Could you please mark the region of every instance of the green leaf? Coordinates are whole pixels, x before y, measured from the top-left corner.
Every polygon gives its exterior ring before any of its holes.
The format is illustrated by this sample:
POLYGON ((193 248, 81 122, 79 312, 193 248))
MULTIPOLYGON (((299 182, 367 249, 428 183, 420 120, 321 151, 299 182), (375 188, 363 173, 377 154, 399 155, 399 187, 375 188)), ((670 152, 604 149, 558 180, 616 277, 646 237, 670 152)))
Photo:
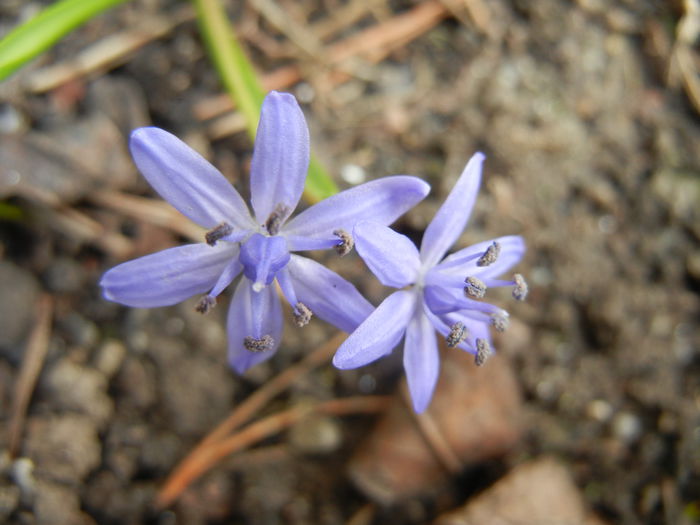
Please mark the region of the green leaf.
MULTIPOLYGON (((265 94, 252 66, 239 43, 229 22, 225 11, 219 0, 193 0, 195 5, 203 38, 224 86, 246 119, 248 135, 254 140, 262 104, 265 94)), ((337 186, 318 161, 312 157, 306 182, 305 195, 307 200, 314 202, 324 199, 338 192, 337 186)))
POLYGON ((25 23, 15 28, 0 41, 0 81, 5 79, 29 61, 50 47, 68 33, 102 12, 127 0, 60 0, 42 11, 25 23))
POLYGON ((10 221, 15 222, 22 222, 25 218, 25 214, 23 210, 19 207, 14 204, 4 201, 0 201, 0 220, 10 221))

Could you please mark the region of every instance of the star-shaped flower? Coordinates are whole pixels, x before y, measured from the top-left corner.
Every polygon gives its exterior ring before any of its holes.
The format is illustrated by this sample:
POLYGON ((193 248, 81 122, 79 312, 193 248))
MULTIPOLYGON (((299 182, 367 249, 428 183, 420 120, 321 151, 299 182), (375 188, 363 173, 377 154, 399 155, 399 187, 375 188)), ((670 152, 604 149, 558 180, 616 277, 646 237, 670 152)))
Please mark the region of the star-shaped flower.
POLYGON ((507 312, 493 305, 480 301, 488 287, 514 286, 513 296, 522 301, 527 293, 527 285, 519 274, 511 282, 495 279, 519 262, 525 251, 524 241, 518 236, 508 236, 480 243, 455 252, 440 262, 450 247, 462 233, 475 202, 480 184, 484 155, 478 152, 470 160, 453 189, 425 231, 420 252, 408 238, 379 223, 368 221, 359 222, 354 229, 355 244, 360 255, 377 278, 385 285, 401 289, 387 297, 339 348, 332 362, 340 369, 350 369, 365 365, 389 353, 405 335, 403 362, 415 411, 422 412, 429 406, 439 373, 439 356, 435 330, 445 336, 449 347, 458 347, 475 354, 476 365, 481 365, 492 352, 489 324, 499 331, 505 330, 508 322, 507 312))
POLYGON ((136 165, 155 190, 183 214, 208 230, 203 243, 175 247, 119 265, 105 273, 100 284, 107 299, 134 307, 170 306, 196 294, 204 294, 196 308, 204 314, 216 304, 216 298, 239 274, 243 273, 234 293, 228 316, 229 362, 239 373, 270 357, 279 346, 283 323, 281 307, 273 282, 277 281, 287 301, 292 305, 296 324, 301 327, 314 315, 349 333, 373 310, 353 285, 320 264, 290 252, 334 248, 342 255, 352 249, 353 241, 350 233, 358 219, 370 219, 381 224, 390 224, 428 194, 429 186, 416 177, 394 176, 376 180, 339 193, 311 207, 289 220, 302 194, 309 161, 309 132, 302 112, 293 95, 272 92, 264 99, 251 166, 251 213, 241 196, 216 168, 172 134, 155 127, 139 128, 132 133, 129 146, 136 165))

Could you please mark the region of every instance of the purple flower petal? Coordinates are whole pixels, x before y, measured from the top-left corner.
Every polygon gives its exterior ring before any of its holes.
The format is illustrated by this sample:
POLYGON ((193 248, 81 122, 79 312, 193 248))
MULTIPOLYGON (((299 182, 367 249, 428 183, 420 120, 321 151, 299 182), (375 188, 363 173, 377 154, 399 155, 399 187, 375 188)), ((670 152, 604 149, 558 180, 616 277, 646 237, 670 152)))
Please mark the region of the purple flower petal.
POLYGON ((356 329, 372 312, 373 307, 358 291, 352 284, 322 265, 310 259, 292 254, 290 262, 286 267, 293 282, 293 286, 298 300, 305 304, 319 318, 348 333, 356 329))
POLYGON ((295 252, 301 251, 324 250, 330 249, 335 247, 340 243, 340 238, 334 234, 333 237, 321 238, 316 238, 301 236, 291 236, 283 233, 290 251, 295 252))
POLYGON ((504 236, 492 240, 481 242, 458 251, 450 255, 434 269, 446 275, 455 275, 463 278, 467 276, 474 276, 482 279, 496 277, 505 273, 521 260, 526 250, 525 241, 519 236, 504 236), (498 243, 501 247, 499 255, 495 262, 487 266, 477 266, 476 261, 494 241, 498 243))
POLYGON ((229 310, 227 323, 228 339, 228 358, 230 366, 241 374, 251 367, 271 357, 276 351, 280 343, 283 327, 283 320, 280 302, 274 287, 270 286, 264 288, 259 292, 253 291, 252 283, 246 278, 242 278, 236 288, 229 310), (272 345, 270 349, 256 352, 252 352, 246 349, 245 340, 249 337, 259 340, 266 336, 272 337, 272 345))
POLYGON ((415 413, 421 413, 428 407, 436 385, 439 374, 440 362, 435 329, 428 318, 419 308, 409 324, 406 333, 403 361, 415 413))
POLYGON ((357 224, 354 229, 355 245, 359 254, 373 273, 382 284, 396 288, 401 288, 415 281, 421 264, 418 251, 412 241, 405 236, 394 231, 388 227, 374 222, 362 221, 357 224))
POLYGON ((253 282, 253 290, 258 291, 270 284, 278 271, 284 267, 290 260, 290 255, 287 249, 285 240, 278 236, 268 237, 255 232, 241 247, 240 258, 245 276, 253 282))
POLYGON ((106 299, 129 306, 146 308, 171 305, 182 301, 194 295, 205 293, 211 289, 232 258, 236 258, 238 250, 236 246, 228 243, 220 243, 213 247, 202 243, 175 247, 120 264, 104 274, 100 282, 106 299))
POLYGON ((330 239, 337 239, 333 232, 340 229, 350 233, 358 221, 367 220, 386 225, 390 224, 425 197, 431 188, 423 181, 413 176, 391 176, 372 181, 341 192, 312 206, 292 219, 284 228, 284 235, 330 239))
POLYGON ((191 148, 175 136, 161 129, 153 127, 144 127, 132 132, 129 145, 132 156, 139 170, 162 198, 166 200, 183 214, 198 224, 209 229, 226 222, 235 228, 247 229, 255 226, 245 203, 239 194, 217 169, 191 148))
POLYGON ((296 207, 302 193, 308 168, 310 151, 308 128, 302 112, 293 95, 272 91, 264 100, 257 132, 251 167, 251 201, 258 223, 264 224, 273 212, 279 213, 279 220, 283 222, 296 207))
POLYGON ((333 359, 333 364, 340 369, 351 369, 365 365, 389 353, 399 343, 414 312, 417 296, 413 291, 398 291, 386 298, 377 308, 340 346, 333 359))
POLYGON ((501 310, 499 308, 486 302, 472 299, 465 297, 461 288, 451 288, 435 285, 427 285, 424 289, 424 300, 433 313, 437 315, 464 309, 468 309, 489 314, 494 313, 501 310))
POLYGON ((425 231, 420 252, 423 263, 426 267, 432 267, 436 265, 463 232, 470 215, 476 199, 481 179, 482 166, 485 156, 481 153, 476 153, 469 161, 452 190, 425 231))

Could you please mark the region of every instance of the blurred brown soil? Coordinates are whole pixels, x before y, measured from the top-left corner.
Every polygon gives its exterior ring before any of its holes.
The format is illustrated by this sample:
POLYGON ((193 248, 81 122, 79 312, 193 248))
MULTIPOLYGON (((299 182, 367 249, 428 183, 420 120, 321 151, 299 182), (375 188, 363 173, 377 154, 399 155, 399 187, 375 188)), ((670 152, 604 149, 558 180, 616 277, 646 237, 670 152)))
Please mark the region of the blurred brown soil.
MULTIPOLYGON (((0 522, 19 524, 129 523, 378 524, 452 523, 460 506, 465 517, 479 515, 491 497, 527 498, 505 488, 542 458, 560 477, 580 512, 607 523, 688 524, 700 521, 700 168, 698 2, 693 0, 443 0, 439 1, 335 0, 227 2, 232 20, 268 87, 292 91, 309 117, 313 150, 341 186, 403 172, 423 177, 433 185, 431 195, 395 226, 417 240, 473 152, 487 153, 484 181, 473 217, 458 246, 508 234, 522 234, 530 248, 518 270, 530 279, 529 301, 515 305, 506 292, 490 298, 511 312, 511 328, 496 340, 499 364, 514 372, 520 439, 499 456, 448 464, 406 496, 384 504, 353 483, 351 463, 372 449, 364 441, 384 415, 317 411, 278 427, 250 447, 220 461, 163 511, 154 505, 159 489, 181 459, 241 402, 335 334, 317 319, 301 331, 289 323, 278 356, 239 378, 226 367, 224 324, 228 297, 206 318, 194 312, 195 299, 174 307, 149 310, 129 309, 102 300, 96 283, 105 270, 122 261, 196 238, 200 233, 156 198, 132 165, 125 145, 130 129, 150 123, 166 128, 202 152, 245 194, 251 146, 206 57, 190 7, 174 0, 135 0, 91 22, 0 87, 0 451, 0 522)), ((257 411, 260 419, 345 397, 400 393, 401 351, 357 371, 337 371, 328 364, 309 369, 257 411)), ((324 261, 356 284, 376 305, 386 294, 355 254, 342 259, 329 255, 324 261)), ((45 2, 8 1, 0 4, 0 35, 45 2)), ((437 448, 441 423, 463 423, 459 404, 438 419, 437 448)))

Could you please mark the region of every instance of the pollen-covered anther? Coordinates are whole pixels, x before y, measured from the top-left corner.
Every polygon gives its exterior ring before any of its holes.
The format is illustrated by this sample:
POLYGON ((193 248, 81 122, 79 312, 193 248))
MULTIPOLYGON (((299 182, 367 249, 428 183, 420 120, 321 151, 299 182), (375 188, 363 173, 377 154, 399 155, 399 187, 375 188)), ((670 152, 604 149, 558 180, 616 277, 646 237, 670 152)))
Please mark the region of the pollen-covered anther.
POLYGON ((268 233, 273 236, 278 234, 283 222, 284 218, 288 215, 289 209, 286 205, 279 203, 275 207, 269 216, 264 225, 268 233))
POLYGON ((335 236, 339 237, 340 241, 335 247, 337 253, 341 256, 345 256, 353 249, 354 245, 354 240, 351 234, 344 230, 339 229, 332 232, 335 236))
POLYGON ((487 288, 486 284, 480 279, 474 276, 469 276, 465 280, 464 294, 469 297, 477 299, 483 298, 486 292, 487 288))
POLYGON ((529 290, 527 283, 524 278, 521 274, 514 274, 514 280, 515 286, 512 292, 512 296, 519 301, 524 301, 526 298, 529 290))
POLYGON ((216 298, 212 296, 208 295, 204 295, 200 300, 195 307, 195 311, 202 314, 207 314, 216 306, 217 302, 216 298))
POLYGON ((477 266, 481 267, 488 266, 494 263, 498 258, 500 254, 501 248, 500 244, 498 242, 494 241, 486 250, 477 261, 477 266))
POLYGON ((294 323, 296 326, 301 328, 309 323, 313 315, 313 313, 306 305, 301 302, 299 302, 295 305, 293 314, 294 316, 294 323))
POLYGON ((450 333, 446 336, 446 343, 449 348, 454 348, 466 338, 467 334, 467 330, 465 326, 462 322, 455 322, 451 327, 450 333))
POLYGON ((489 343, 485 339, 477 338, 476 341, 476 347, 477 351, 475 355, 475 364, 478 366, 482 366, 491 355, 492 351, 489 343))
POLYGON ((233 227, 225 222, 221 223, 209 231, 205 235, 205 240, 208 245, 213 246, 215 245, 217 241, 225 237, 233 232, 233 227))
POLYGON ((498 312, 491 315, 490 319, 490 323, 494 328, 498 332, 505 332, 508 327, 509 323, 509 318, 506 312, 498 312))
POLYGON ((274 345, 274 339, 269 335, 263 335, 259 340, 250 336, 245 337, 243 343, 246 350, 257 353, 271 350, 274 345))

